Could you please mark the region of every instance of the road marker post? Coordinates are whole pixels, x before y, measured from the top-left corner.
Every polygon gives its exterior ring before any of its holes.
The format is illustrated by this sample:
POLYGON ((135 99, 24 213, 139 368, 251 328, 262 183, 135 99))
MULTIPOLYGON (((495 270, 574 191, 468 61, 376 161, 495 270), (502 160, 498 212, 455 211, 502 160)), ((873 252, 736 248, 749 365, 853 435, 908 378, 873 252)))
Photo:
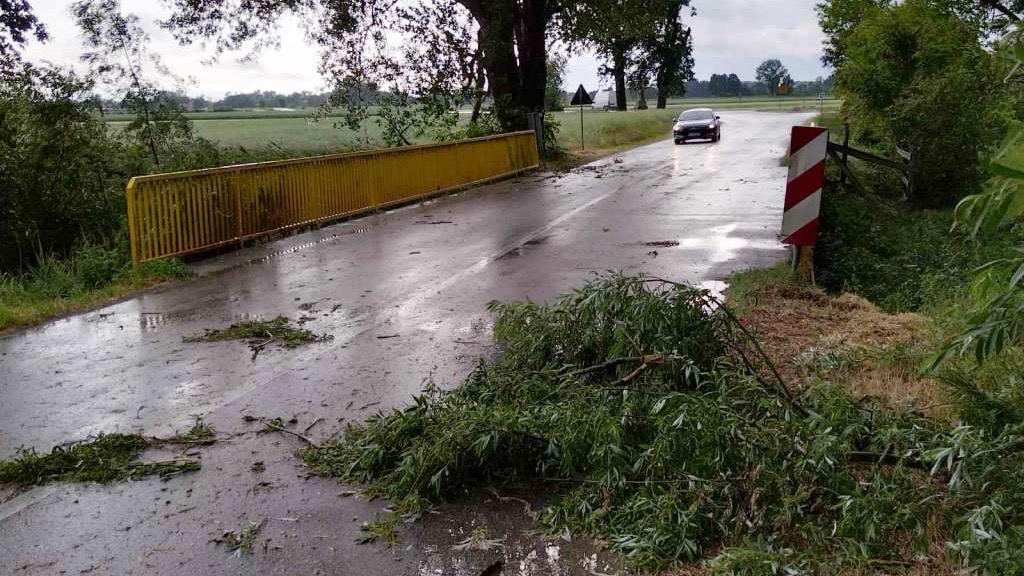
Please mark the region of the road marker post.
POLYGON ((571 105, 579 105, 580 116, 581 151, 585 150, 584 139, 584 129, 583 125, 584 119, 583 109, 584 105, 592 105, 593 101, 588 92, 581 83, 580 84, 571 102, 571 105))
POLYGON ((828 142, 828 130, 819 127, 795 126, 792 128, 789 161, 789 170, 784 205, 784 211, 781 230, 782 242, 794 247, 795 253, 793 263, 798 273, 804 278, 813 282, 813 248, 816 242, 821 200, 825 175, 825 161, 828 142))

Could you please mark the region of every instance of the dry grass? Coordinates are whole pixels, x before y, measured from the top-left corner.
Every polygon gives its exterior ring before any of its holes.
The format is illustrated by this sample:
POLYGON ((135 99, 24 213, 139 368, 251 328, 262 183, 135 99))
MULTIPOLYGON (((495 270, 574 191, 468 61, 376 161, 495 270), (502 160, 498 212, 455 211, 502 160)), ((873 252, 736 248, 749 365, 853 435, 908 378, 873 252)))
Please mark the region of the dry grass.
POLYGON ((764 348, 789 384, 804 387, 815 378, 828 380, 844 385, 856 397, 877 397, 895 406, 911 403, 935 416, 949 416, 943 412, 946 400, 936 381, 918 376, 918 362, 929 346, 927 319, 917 314, 887 314, 864 299, 851 294, 833 297, 816 288, 787 282, 764 286, 745 296, 742 315, 743 322, 762 339, 764 348))

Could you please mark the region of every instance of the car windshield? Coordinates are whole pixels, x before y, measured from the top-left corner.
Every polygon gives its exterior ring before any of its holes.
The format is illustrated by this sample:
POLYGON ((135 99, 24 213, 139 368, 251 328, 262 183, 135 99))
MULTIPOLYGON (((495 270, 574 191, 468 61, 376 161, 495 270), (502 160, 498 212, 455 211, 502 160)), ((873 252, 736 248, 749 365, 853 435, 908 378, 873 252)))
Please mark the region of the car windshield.
POLYGON ((679 117, 679 121, 692 121, 707 120, 709 121, 714 119, 713 113, 709 110, 689 110, 683 112, 679 117))

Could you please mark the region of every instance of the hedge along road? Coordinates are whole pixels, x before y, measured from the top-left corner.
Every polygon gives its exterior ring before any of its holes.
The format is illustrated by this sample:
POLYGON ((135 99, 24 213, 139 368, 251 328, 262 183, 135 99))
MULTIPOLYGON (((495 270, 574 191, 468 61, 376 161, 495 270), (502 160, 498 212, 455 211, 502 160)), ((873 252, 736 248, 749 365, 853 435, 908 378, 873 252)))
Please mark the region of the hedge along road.
POLYGON ((556 544, 524 533, 530 526, 518 502, 483 493, 442 509, 409 529, 400 547, 358 546, 359 520, 371 520, 385 505, 346 496, 352 488, 309 475, 294 453, 302 443, 290 435, 253 433, 262 426, 243 417, 297 419, 294 429, 318 441, 377 411, 405 405, 429 377, 442 386, 457 385, 482 356, 494 353, 486 304, 492 300, 548 300, 605 270, 650 274, 715 287, 732 271, 771 264, 787 256, 778 239, 786 171, 781 165, 790 126, 808 121, 810 114, 723 112, 723 141, 675 146, 668 140, 622 153, 564 174, 538 173, 333 226, 197 263, 200 278, 0 339, 0 457, 11 458, 20 445, 46 451, 56 444, 101 432, 137 432, 160 436, 187 429, 199 415, 222 433, 239 435, 194 452, 203 470, 162 481, 155 479, 111 485, 53 485, 24 492, 0 488, 0 561, 3 573, 192 574, 406 574, 433 573, 478 574, 497 558, 537 574, 615 569, 584 540, 556 544), (311 317, 304 327, 334 339, 293 350, 266 348, 257 357, 241 342, 185 343, 182 338, 246 318, 311 317), (227 530, 241 531, 250 521, 262 523, 253 553, 234 556, 216 542, 227 530), (453 552, 450 547, 481 524, 505 546, 485 551, 453 552))

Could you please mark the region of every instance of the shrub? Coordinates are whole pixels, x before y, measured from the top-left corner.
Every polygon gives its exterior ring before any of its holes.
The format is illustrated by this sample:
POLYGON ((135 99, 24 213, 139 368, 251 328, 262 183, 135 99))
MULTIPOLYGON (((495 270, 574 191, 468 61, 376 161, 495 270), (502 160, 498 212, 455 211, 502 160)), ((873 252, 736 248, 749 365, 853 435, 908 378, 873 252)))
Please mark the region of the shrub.
POLYGON ((545 114, 543 117, 543 128, 544 149, 542 152, 545 159, 549 160, 561 157, 565 154, 565 150, 558 140, 558 134, 561 128, 560 123, 553 114, 545 114))
POLYGON ((909 0, 901 4, 871 11, 844 39, 846 58, 837 71, 837 86, 845 100, 846 111, 857 126, 862 141, 875 141, 892 151, 897 144, 910 149, 914 156, 912 201, 919 206, 948 206, 977 188, 983 175, 979 167, 979 156, 990 150, 1004 134, 1011 112, 1011 101, 1005 88, 1000 59, 979 45, 979 32, 974 25, 926 0, 909 0))
POLYGON ((54 71, 29 69, 0 87, 0 191, 0 271, 17 271, 33 266, 43 254, 67 255, 82 238, 102 238, 115 229, 123 211, 123 177, 110 160, 121 153, 119 145, 109 135, 105 124, 96 118, 97 108, 87 97, 92 84, 74 76, 54 71))
POLYGON ((987 176, 979 161, 982 154, 991 150, 1005 132, 1011 113, 998 91, 998 76, 986 55, 974 65, 957 65, 930 76, 916 80, 892 107, 892 130, 895 135, 906 135, 906 145, 913 153, 911 201, 920 206, 950 206, 977 189, 987 176))
POLYGON ((100 245, 86 245, 75 252, 73 262, 75 274, 85 289, 96 288, 111 283, 118 276, 124 273, 129 266, 125 253, 117 249, 100 245))
POLYGON ((828 186, 823 197, 819 240, 815 254, 817 281, 831 292, 852 292, 866 298, 889 312, 917 311, 929 305, 943 305, 968 289, 970 284, 969 272, 986 261, 1011 253, 1010 241, 980 245, 959 231, 951 231, 953 215, 951 210, 914 210, 902 201, 841 192, 837 186, 828 186))

